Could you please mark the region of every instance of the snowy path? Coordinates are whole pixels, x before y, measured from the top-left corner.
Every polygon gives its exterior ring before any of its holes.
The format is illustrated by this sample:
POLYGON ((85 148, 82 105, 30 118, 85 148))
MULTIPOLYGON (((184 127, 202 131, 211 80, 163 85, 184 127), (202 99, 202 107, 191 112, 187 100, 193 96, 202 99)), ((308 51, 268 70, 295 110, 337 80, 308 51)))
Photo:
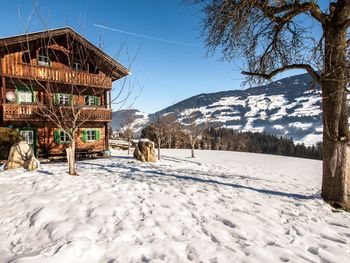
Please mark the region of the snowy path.
POLYGON ((318 197, 321 177, 321 162, 296 158, 232 152, 197 151, 198 159, 187 158, 189 151, 177 150, 164 150, 162 162, 154 164, 142 164, 123 154, 107 159, 91 160, 79 162, 79 177, 67 176, 65 164, 45 164, 36 172, 12 171, 0 172, 0 262, 152 262, 350 262, 350 213, 335 212, 318 197))

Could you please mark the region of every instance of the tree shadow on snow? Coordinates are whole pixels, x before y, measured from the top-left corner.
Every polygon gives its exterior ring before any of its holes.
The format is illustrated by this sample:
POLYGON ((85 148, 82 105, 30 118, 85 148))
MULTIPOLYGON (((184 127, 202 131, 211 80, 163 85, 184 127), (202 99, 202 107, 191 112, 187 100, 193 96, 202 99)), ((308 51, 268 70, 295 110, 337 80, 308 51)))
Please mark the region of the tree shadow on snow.
MULTIPOLYGON (((222 182, 217 180, 201 178, 192 176, 187 174, 198 174, 201 176, 213 176, 213 173, 205 173, 202 171, 190 170, 192 169, 184 170, 178 170, 179 174, 169 174, 173 171, 163 170, 159 167, 155 168, 158 170, 153 169, 149 169, 153 167, 140 167, 146 169, 141 169, 133 165, 129 164, 129 165, 121 163, 114 163, 110 165, 101 164, 85 162, 80 162, 84 168, 84 164, 88 165, 89 167, 94 166, 98 167, 98 169, 102 169, 110 173, 117 173, 121 178, 133 180, 144 181, 148 179, 164 180, 166 178, 172 180, 190 181, 196 183, 202 183, 207 184, 220 185, 234 188, 235 189, 243 189, 257 192, 262 194, 285 197, 296 199, 304 200, 317 199, 317 196, 313 195, 307 195, 291 193, 273 190, 256 188, 256 187, 242 185, 237 183, 222 182), (121 169, 130 170, 127 172, 121 172, 117 169, 121 169)), ((264 181, 263 179, 249 177, 241 175, 231 175, 231 179, 232 178, 243 180, 249 179, 264 181)), ((230 176, 224 175, 221 178, 230 179, 230 176)), ((220 177, 220 175, 215 175, 216 177, 220 177)))
MULTIPOLYGON (((244 189, 253 191, 264 194, 276 196, 288 197, 290 198, 306 200, 310 199, 314 199, 317 198, 313 195, 307 195, 290 193, 266 189, 260 189, 255 187, 247 186, 242 185, 234 183, 226 183, 211 179, 205 179, 191 176, 183 175, 166 174, 166 173, 151 170, 146 172, 154 175, 149 175, 156 178, 163 177, 168 177, 175 178, 180 180, 189 181, 200 183, 207 183, 217 185, 221 185, 231 187, 237 189, 244 189)), ((138 174, 133 174, 135 180, 135 175, 137 175, 138 174)), ((147 171, 142 171, 145 172, 147 171)))

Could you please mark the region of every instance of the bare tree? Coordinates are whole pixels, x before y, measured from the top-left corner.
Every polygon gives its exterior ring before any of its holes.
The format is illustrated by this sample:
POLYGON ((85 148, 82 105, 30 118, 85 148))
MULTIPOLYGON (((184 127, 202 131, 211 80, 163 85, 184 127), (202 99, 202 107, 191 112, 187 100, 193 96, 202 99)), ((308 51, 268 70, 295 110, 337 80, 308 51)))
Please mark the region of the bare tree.
POLYGON ((131 142, 131 141, 134 137, 133 120, 132 116, 133 116, 132 112, 130 111, 128 111, 127 116, 125 122, 125 124, 122 129, 122 135, 125 140, 127 140, 128 144, 128 155, 130 154, 131 142))
POLYGON ((323 119, 323 170, 322 197, 333 205, 345 208, 350 208, 350 171, 347 167, 350 163, 349 133, 348 122, 347 88, 349 81, 349 49, 350 1, 346 0, 329 1, 328 7, 323 9, 318 4, 317 0, 234 0, 230 1, 222 0, 191 0, 192 3, 201 5, 205 14, 203 32, 210 52, 214 52, 217 47, 221 47, 223 59, 230 61, 244 58, 245 70, 241 72, 251 80, 255 77, 269 80, 279 73, 293 69, 302 69, 309 73, 317 84, 322 87, 323 119))
POLYGON ((154 136, 155 137, 158 151, 158 160, 162 159, 161 158, 160 150, 163 143, 167 143, 167 142, 169 135, 169 131, 174 124, 175 119, 172 114, 168 114, 157 118, 157 120, 149 125, 149 128, 151 132, 154 136))
POLYGON ((186 131, 187 129, 188 135, 188 141, 191 147, 191 157, 194 158, 195 158, 195 147, 203 132, 209 128, 209 120, 207 120, 204 124, 203 122, 199 122, 196 117, 195 112, 192 112, 189 119, 190 121, 189 125, 185 126, 186 131))

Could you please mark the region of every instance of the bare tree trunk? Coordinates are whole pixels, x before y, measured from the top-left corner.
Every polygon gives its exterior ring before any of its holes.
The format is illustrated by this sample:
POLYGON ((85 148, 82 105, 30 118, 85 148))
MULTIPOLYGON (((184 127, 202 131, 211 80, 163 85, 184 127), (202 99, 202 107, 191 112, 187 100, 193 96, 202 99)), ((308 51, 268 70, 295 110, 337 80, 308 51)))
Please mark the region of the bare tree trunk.
POLYGON ((193 142, 191 145, 191 157, 194 158, 195 158, 195 152, 194 151, 195 145, 193 142))
POLYGON ((346 29, 342 30, 336 25, 330 23, 325 26, 325 70, 321 80, 323 104, 323 168, 322 197, 328 202, 337 207, 350 208, 350 157, 348 119, 347 92, 347 83, 346 79, 348 74, 343 64, 346 57, 346 29))
POLYGON ((161 158, 160 151, 160 144, 161 142, 159 138, 158 140, 158 160, 162 159, 161 158))
POLYGON ((128 155, 130 155, 130 140, 128 140, 128 155))
POLYGON ((76 169, 75 152, 76 144, 75 135, 74 138, 72 138, 71 144, 66 150, 67 157, 69 169, 69 175, 77 175, 76 169))

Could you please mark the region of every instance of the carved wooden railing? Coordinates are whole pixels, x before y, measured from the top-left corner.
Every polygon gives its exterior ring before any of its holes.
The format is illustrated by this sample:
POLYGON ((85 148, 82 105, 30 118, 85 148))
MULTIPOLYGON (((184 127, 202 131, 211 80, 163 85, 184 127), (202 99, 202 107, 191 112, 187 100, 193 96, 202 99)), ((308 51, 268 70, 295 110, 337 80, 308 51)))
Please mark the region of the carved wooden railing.
MULTIPOLYGON (((43 115, 41 109, 36 105, 32 105, 2 104, 2 111, 3 117, 2 115, 4 121, 48 121, 49 119, 43 115)), ((79 121, 102 122, 110 122, 112 119, 112 110, 100 107, 96 108, 95 106, 90 108, 83 108, 81 111, 79 121)), ((70 112, 72 112, 71 107, 67 106, 56 106, 61 107, 65 117, 69 118, 70 112)))
POLYGON ((21 63, 14 63, 10 62, 8 63, 4 63, 2 68, 3 70, 3 75, 5 75, 14 78, 20 78, 31 79, 41 81, 50 81, 68 84, 74 85, 78 85, 94 87, 103 88, 112 88, 112 79, 103 75, 93 74, 84 72, 50 67, 31 64, 21 63))

